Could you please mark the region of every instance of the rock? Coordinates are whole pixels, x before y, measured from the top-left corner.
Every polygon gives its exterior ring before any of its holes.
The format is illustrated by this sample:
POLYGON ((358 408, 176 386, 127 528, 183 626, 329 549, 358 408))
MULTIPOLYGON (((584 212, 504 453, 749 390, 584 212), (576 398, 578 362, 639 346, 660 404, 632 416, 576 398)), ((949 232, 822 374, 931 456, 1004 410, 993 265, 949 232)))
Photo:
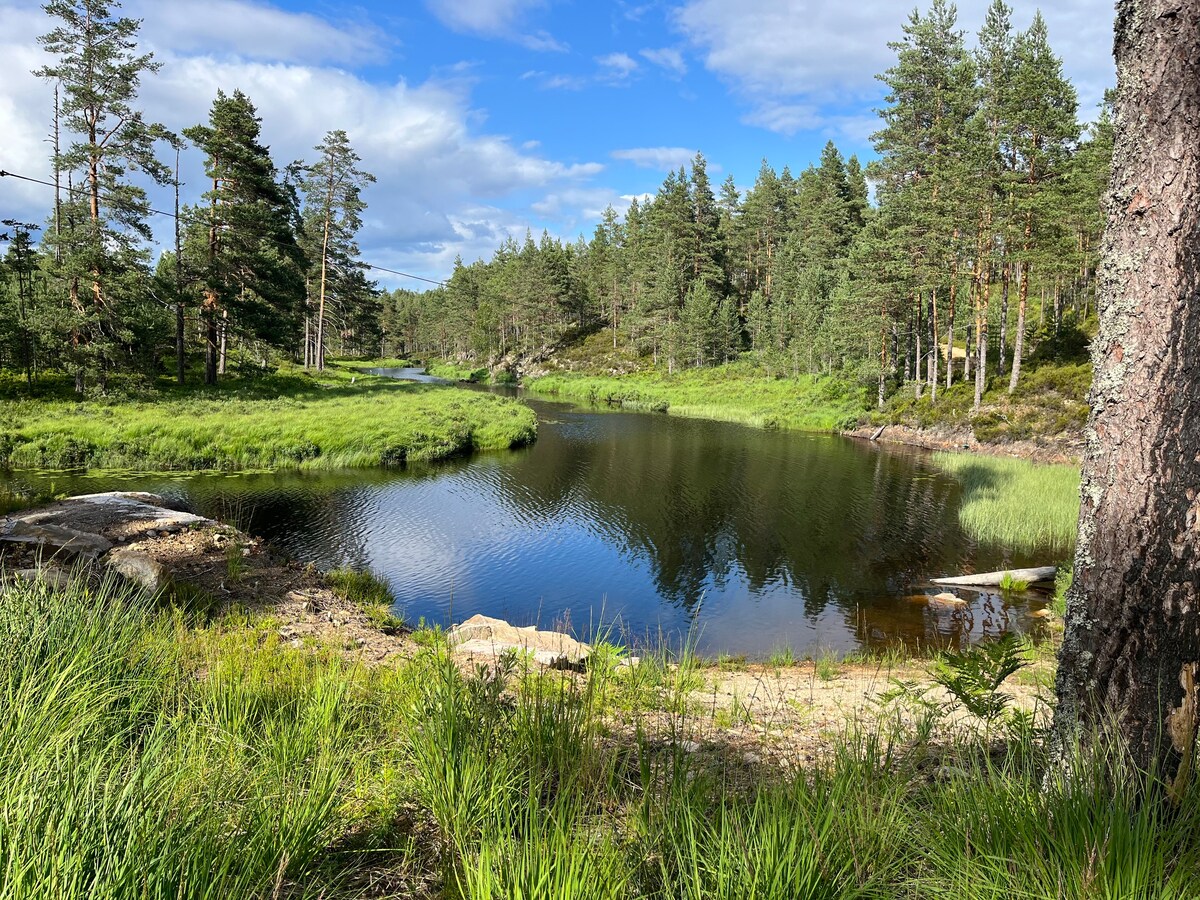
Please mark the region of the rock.
POLYGON ((40 567, 16 570, 13 574, 17 580, 32 583, 43 582, 56 589, 64 589, 70 584, 70 577, 68 573, 60 568, 54 567, 40 567))
POLYGON ((539 630, 534 627, 516 627, 501 619, 477 615, 450 629, 446 639, 453 653, 497 657, 508 651, 529 654, 537 664, 549 667, 578 666, 591 654, 591 647, 564 634, 539 630))
POLYGON ((124 577, 140 585, 149 591, 156 593, 166 589, 171 584, 171 575, 167 567, 147 555, 126 549, 118 549, 111 552, 105 560, 106 565, 124 577))
POLYGON ((1050 610, 1046 608, 1041 608, 1039 609, 1031 610, 1029 614, 1032 618, 1044 619, 1053 617, 1050 610))
POLYGON ((677 743, 677 746, 686 753, 693 754, 698 752, 702 749, 702 745, 696 741, 688 740, 684 740, 677 743))
POLYGON ((933 773, 932 778, 934 782, 946 783, 958 780, 970 779, 972 776, 968 772, 961 768, 953 766, 944 765, 938 767, 933 773))
POLYGON ((935 605, 955 607, 966 606, 967 601, 950 592, 943 592, 929 597, 928 601, 931 605, 935 605))
POLYGON ((83 532, 59 524, 30 522, 27 518, 15 518, 5 522, 0 531, 0 541, 35 544, 54 548, 56 552, 61 551, 67 554, 91 559, 95 559, 112 548, 112 543, 100 535, 83 532))
POLYGON ((752 752, 745 752, 742 757, 744 762, 748 765, 756 765, 761 764, 762 758, 759 754, 752 752))

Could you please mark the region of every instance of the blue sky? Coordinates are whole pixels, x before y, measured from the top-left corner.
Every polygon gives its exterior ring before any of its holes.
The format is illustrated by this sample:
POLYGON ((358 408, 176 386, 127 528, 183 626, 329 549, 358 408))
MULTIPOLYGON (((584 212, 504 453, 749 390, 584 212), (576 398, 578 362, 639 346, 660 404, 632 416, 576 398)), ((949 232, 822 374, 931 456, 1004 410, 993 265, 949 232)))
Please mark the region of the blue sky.
MULTIPOLYGON (((815 160, 827 139, 866 159, 882 91, 874 76, 892 61, 886 42, 897 38, 911 5, 868 0, 851 4, 780 0, 616 0, 480 0, 337 3, 320 0, 125 0, 123 12, 143 19, 143 40, 164 66, 142 89, 147 113, 176 131, 203 119, 217 87, 243 89, 256 102, 278 162, 305 157, 327 129, 344 128, 378 182, 366 196, 370 206, 361 242, 366 260, 432 278, 445 277, 455 256, 486 258, 506 235, 522 236, 527 227, 569 239, 590 233, 606 204, 623 210, 631 197, 655 191, 667 170, 703 150, 715 183, 731 173, 741 188, 751 185, 762 159, 798 171, 815 160)), ((44 62, 35 40, 47 21, 33 0, 0 0, 0 168, 45 177, 50 88, 28 73, 44 62)), ((1053 45, 1079 90, 1085 119, 1111 81, 1111 0, 1061 0, 1043 8, 1053 45)), ((44 189, 0 179, 0 216, 43 221, 49 203, 44 189)), ((970 37, 982 21, 986 0, 959 3, 960 21, 970 37)), ((1015 24, 1026 27, 1037 4, 1016 0, 1015 24)), ((183 164, 199 192, 201 160, 193 154, 183 164)), ((387 276, 385 286, 419 285, 387 276)))

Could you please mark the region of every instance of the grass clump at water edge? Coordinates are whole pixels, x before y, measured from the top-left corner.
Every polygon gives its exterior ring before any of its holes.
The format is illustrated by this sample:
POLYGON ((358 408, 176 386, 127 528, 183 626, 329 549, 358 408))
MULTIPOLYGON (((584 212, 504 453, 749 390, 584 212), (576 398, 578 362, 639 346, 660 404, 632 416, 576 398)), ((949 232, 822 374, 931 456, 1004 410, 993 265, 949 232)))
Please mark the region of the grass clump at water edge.
POLYGON ((404 620, 393 612, 396 600, 390 587, 382 577, 372 572, 340 567, 325 574, 325 578, 330 587, 340 598, 361 608, 374 626, 388 633, 398 633, 404 626, 404 620))
POLYGON ((1070 465, 1033 463, 1023 460, 954 453, 935 453, 933 459, 938 468, 954 476, 962 486, 962 501, 958 516, 963 528, 977 540, 998 543, 1021 549, 1047 548, 1065 556, 1074 545, 1079 506, 1079 467, 1070 465))

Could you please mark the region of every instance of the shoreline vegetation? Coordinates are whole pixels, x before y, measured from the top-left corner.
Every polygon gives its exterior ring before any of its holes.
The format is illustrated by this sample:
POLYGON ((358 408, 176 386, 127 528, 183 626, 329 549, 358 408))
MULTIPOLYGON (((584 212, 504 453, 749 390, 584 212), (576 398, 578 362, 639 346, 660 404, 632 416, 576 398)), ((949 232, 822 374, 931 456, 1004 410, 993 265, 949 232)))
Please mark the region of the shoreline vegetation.
MULTIPOLYGON (((1200 797, 1189 796, 1174 810, 1143 793, 1144 779, 1115 756, 1079 751, 1071 766, 1089 778, 1069 783, 1046 755, 1044 695, 1053 676, 1052 647, 1008 642, 919 662, 898 658, 799 661, 789 652, 758 666, 727 659, 704 665, 684 648, 652 648, 630 667, 621 648, 598 644, 584 673, 544 669, 509 653, 485 663, 455 657, 439 630, 402 631, 382 623, 390 649, 373 664, 360 642, 345 640, 336 614, 317 632, 306 632, 259 591, 256 608, 172 601, 78 571, 64 588, 38 581, 13 584, 0 617, 0 681, 12 711, 0 732, 0 792, 8 799, 0 827, 0 880, 6 900, 39 899, 50 882, 61 898, 112 897, 460 898, 541 897, 628 900, 635 898, 972 898, 1079 896, 1186 898, 1200 893, 1200 797)), ((331 573, 333 591, 370 607, 385 591, 365 576, 331 573)), ((238 583, 255 581, 269 552, 254 545, 238 583)))
POLYGON ((98 468, 170 471, 362 468, 438 460, 476 450, 496 450, 525 445, 536 438, 536 418, 531 410, 510 399, 459 390, 437 388, 336 369, 313 375, 283 368, 278 373, 231 377, 215 388, 180 388, 161 382, 81 403, 53 392, 36 399, 8 399, 0 402, 5 425, 0 430, 0 465, 10 468, 70 469, 98 468))

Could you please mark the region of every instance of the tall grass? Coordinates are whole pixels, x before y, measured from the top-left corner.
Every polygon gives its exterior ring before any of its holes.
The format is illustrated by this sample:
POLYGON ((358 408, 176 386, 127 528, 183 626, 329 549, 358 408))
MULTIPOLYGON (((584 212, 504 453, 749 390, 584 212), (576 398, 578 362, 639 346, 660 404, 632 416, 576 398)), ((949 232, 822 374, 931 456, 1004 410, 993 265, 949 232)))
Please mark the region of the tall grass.
POLYGON ((283 375, 246 382, 233 381, 214 390, 167 390, 123 398, 99 398, 80 403, 67 400, 17 400, 0 403, 4 424, 0 436, 0 465, 19 468, 125 468, 160 471, 187 470, 255 470, 285 468, 329 469, 378 466, 439 459, 475 449, 501 449, 530 442, 537 434, 534 412, 512 400, 445 387, 405 384, 361 375, 353 385, 345 373, 330 372, 320 381, 300 375, 283 375))
POLYGON ((692 725, 695 670, 687 657, 652 659, 644 674, 620 669, 608 648, 588 675, 537 671, 515 655, 465 673, 436 639, 407 663, 368 671, 329 652, 283 648, 270 625, 232 616, 202 626, 126 590, 78 582, 62 593, 35 584, 11 587, 0 607, 0 900, 99 898, 352 898, 417 895, 473 900, 519 898, 795 900, 799 898, 1134 898, 1179 900, 1200 896, 1200 792, 1171 808, 1116 754, 1096 749, 1073 758, 1071 779, 1052 766, 1035 731, 1012 724, 980 730, 960 724, 921 740, 892 708, 829 736, 829 756, 795 771, 746 766, 740 746, 714 740, 698 752, 681 739, 692 725))
POLYGON ((853 426, 865 409, 861 391, 836 379, 807 376, 777 378, 747 361, 714 368, 683 370, 671 376, 657 371, 631 373, 620 377, 568 374, 555 374, 531 380, 526 387, 535 392, 584 401, 613 403, 633 411, 659 411, 689 417, 735 422, 763 428, 780 428, 813 431, 834 431, 853 426))
POLYGON ((977 540, 1004 544, 1010 547, 1026 550, 1048 548, 1065 557, 1074 545, 1079 505, 1079 470, 1077 466, 1037 464, 1022 460, 965 454, 935 453, 934 465, 957 478, 962 486, 962 502, 959 513, 961 525, 977 540))

